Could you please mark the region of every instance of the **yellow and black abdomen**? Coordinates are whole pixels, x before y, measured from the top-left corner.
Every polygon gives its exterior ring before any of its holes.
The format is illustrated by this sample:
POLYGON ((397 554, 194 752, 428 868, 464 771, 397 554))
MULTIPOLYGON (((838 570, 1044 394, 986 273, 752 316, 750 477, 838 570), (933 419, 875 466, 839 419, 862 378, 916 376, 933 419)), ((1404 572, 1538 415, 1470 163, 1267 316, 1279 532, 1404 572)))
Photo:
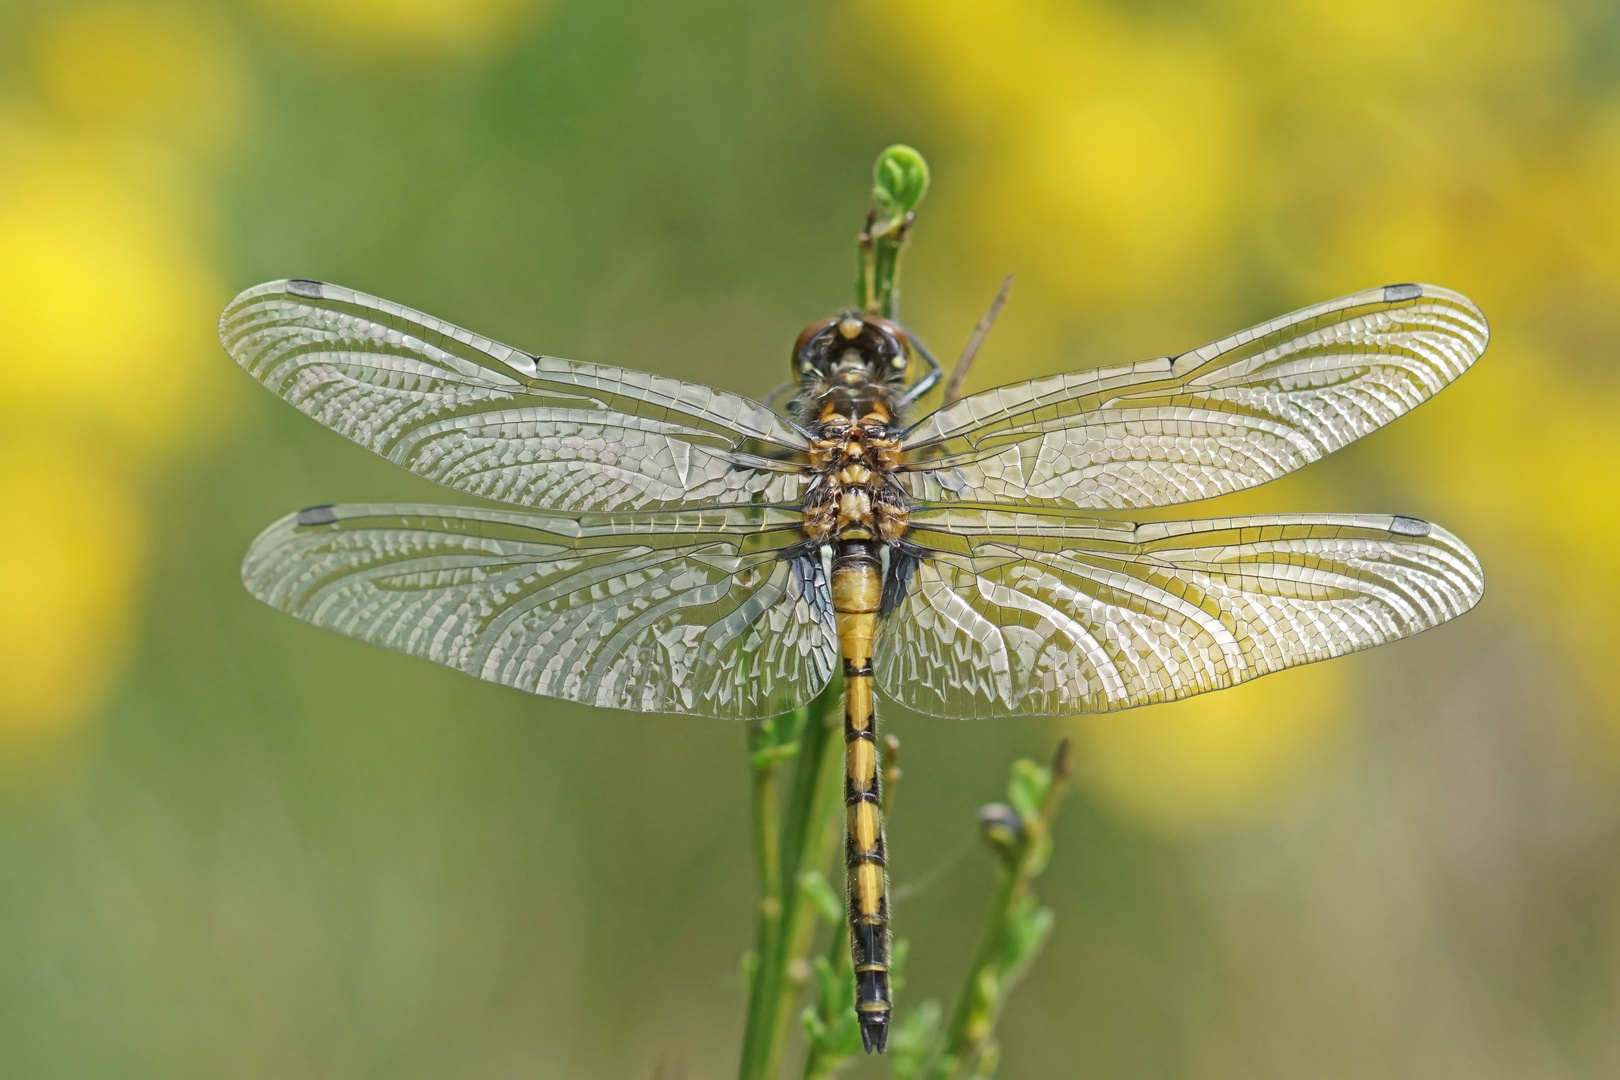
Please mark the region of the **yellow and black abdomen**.
POLYGON ((832 574, 832 595, 845 674, 846 804, 846 857, 849 925, 856 995, 856 1010, 866 1051, 882 1053, 886 1043, 892 1002, 889 983, 888 896, 873 687, 872 646, 881 603, 883 578, 876 540, 846 540, 839 543, 832 574))

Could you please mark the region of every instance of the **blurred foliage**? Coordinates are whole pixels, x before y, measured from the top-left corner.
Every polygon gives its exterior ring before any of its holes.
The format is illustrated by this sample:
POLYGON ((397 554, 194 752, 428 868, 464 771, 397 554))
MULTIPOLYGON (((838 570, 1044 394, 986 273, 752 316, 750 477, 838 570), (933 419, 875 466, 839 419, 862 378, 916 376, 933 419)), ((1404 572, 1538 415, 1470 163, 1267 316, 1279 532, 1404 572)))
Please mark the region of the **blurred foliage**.
MULTIPOLYGON (((884 713, 908 741, 908 782, 889 834, 899 888, 949 862, 1009 759, 1076 736, 1076 787, 1042 891, 1056 929, 999 1027, 1001 1077, 1604 1076, 1620 1072, 1620 665, 1620 565, 1611 552, 1620 505, 1620 15, 1596 0, 1294 2, 873 0, 811 4, 370 0, 125 3, 17 1, 0 7, 0 860, 0 1074, 24 1076, 602 1076, 729 1073, 744 1003, 734 970, 753 912, 743 733, 711 722, 605 714, 514 694, 309 630, 252 604, 234 570, 253 533, 290 508, 341 499, 448 498, 310 424, 236 373, 212 338, 217 310, 238 287, 291 273, 343 281, 535 349, 767 393, 798 327, 846 302, 848 246, 874 152, 899 139, 923 148, 934 167, 927 222, 910 238, 906 320, 935 344, 963 340, 1009 269, 1019 283, 969 386, 1184 348, 1304 304, 1383 282, 1428 279, 1466 292, 1491 316, 1495 342, 1478 368, 1414 416, 1298 475, 1200 512, 1391 510, 1435 518, 1476 548, 1491 584, 1477 612, 1422 639, 1185 703, 1087 721, 945 725, 884 713)), ((947 996, 960 978, 990 873, 968 859, 896 907, 915 1000, 947 996)))

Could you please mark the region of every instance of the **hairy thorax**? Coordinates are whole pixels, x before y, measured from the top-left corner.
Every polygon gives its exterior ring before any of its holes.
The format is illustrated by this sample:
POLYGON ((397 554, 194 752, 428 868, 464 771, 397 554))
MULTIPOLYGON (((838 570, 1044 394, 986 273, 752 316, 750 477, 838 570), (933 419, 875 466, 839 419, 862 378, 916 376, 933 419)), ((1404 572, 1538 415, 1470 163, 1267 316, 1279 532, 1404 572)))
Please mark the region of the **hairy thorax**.
POLYGON ((810 455, 813 475, 804 504, 804 531, 810 540, 820 543, 842 540, 877 540, 887 543, 897 543, 906 532, 907 514, 904 493, 894 472, 902 460, 899 432, 893 425, 891 412, 884 402, 872 402, 861 415, 834 397, 823 404, 818 421, 811 425, 810 455))

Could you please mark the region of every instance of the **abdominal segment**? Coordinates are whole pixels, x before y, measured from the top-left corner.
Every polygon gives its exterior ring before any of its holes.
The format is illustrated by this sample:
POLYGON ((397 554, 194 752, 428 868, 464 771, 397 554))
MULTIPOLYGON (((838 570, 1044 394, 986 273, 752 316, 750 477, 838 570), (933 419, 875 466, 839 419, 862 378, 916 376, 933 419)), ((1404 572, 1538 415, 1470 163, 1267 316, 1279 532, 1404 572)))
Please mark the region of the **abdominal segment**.
POLYGON ((887 885, 872 676, 872 641, 881 600, 883 581, 874 541, 851 541, 841 544, 833 570, 833 601, 845 673, 846 807, 846 858, 849 925, 858 1017, 866 1051, 882 1053, 886 1043, 890 1008, 887 885))

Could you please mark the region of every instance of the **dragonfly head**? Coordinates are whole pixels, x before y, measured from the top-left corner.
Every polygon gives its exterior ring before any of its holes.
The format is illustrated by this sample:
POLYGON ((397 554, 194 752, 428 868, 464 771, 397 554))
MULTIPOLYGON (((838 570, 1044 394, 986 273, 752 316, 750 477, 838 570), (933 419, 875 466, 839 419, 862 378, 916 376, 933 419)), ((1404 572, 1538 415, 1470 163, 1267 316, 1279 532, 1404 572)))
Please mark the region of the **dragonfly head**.
POLYGON ((812 323, 800 333, 793 350, 793 373, 803 387, 820 386, 828 389, 903 383, 909 359, 910 345, 904 329, 886 319, 846 314, 812 323))

